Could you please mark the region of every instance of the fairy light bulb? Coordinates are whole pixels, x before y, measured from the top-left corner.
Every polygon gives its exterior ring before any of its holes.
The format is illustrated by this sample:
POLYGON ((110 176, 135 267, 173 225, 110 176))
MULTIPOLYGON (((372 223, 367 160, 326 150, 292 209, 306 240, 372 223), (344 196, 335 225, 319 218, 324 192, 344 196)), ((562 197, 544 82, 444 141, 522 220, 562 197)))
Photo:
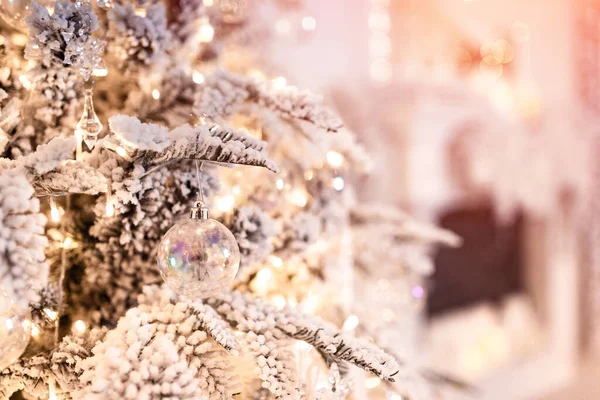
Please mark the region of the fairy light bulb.
POLYGON ((204 83, 205 79, 204 75, 202 72, 195 70, 193 73, 192 78, 194 83, 199 84, 200 84, 204 83))
POLYGON ((200 27, 198 31, 198 40, 202 43, 208 43, 212 41, 214 37, 214 29, 207 18, 203 18, 200 23, 200 27))
POLYGON ((358 325, 359 324, 359 320, 357 316, 355 315, 350 315, 345 321, 343 325, 343 330, 347 331, 351 331, 355 329, 358 325))
POLYGON ((84 108, 80 119, 76 126, 76 129, 81 136, 82 139, 90 150, 93 149, 102 130, 103 126, 94 109, 93 98, 93 88, 85 88, 84 108))
POLYGON ((327 163, 333 168, 338 168, 342 166, 344 162, 344 156, 341 154, 335 151, 328 151, 326 155, 327 163))
POLYGON ((153 98, 156 100, 158 100, 160 97, 160 91, 157 89, 153 89, 151 93, 153 98))
POLYGON ((108 217, 113 217, 115 213, 114 204, 112 199, 111 190, 109 189, 106 194, 106 205, 105 209, 107 218, 108 217))
POLYGON ((50 197, 49 201, 50 207, 50 212, 51 220, 54 222, 59 222, 60 220, 60 213, 55 201, 54 197, 50 197))
POLYGON ((74 322, 73 327, 73 328, 77 333, 82 334, 86 332, 87 328, 87 327, 86 323, 82 320, 78 320, 74 322))

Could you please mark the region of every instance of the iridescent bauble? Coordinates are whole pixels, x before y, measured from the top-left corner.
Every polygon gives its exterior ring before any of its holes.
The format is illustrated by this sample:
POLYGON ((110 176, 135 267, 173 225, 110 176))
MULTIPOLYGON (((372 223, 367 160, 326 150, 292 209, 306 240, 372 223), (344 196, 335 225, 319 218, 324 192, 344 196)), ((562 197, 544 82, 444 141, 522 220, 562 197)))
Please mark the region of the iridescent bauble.
POLYGON ((30 314, 27 308, 18 306, 3 290, 0 290, 0 371, 15 362, 22 355, 30 340, 30 332, 31 327, 30 314))
MULTIPOLYGON (((33 0, 0 0, 0 17, 10 26, 15 29, 25 33, 29 30, 26 22, 26 18, 30 13, 30 6, 33 0)), ((47 8, 53 8, 57 0, 37 0, 37 3, 47 8)))
POLYGON ((240 263, 240 256, 238 244, 234 236, 224 225, 212 219, 196 219, 192 218, 179 221, 164 235, 158 248, 157 261, 162 277, 170 288, 177 293, 192 299, 205 298, 216 294, 227 288, 237 273, 240 263))

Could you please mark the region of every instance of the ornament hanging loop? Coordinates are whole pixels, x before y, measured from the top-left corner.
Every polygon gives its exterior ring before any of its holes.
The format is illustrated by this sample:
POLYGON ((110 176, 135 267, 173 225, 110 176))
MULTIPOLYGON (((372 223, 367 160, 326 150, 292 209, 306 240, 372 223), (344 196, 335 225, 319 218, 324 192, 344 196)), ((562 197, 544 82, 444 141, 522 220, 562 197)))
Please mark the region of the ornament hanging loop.
POLYGON ((196 219, 205 220, 209 218, 209 212, 207 207, 205 207, 203 203, 199 201, 197 201, 191 209, 190 215, 191 219, 196 219))

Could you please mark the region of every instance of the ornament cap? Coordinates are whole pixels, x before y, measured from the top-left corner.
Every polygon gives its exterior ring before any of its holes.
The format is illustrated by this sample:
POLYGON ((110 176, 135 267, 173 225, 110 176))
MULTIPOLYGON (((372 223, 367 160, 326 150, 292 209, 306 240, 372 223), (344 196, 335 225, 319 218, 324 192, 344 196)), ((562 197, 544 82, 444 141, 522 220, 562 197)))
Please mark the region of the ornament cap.
POLYGON ((192 219, 196 219, 205 220, 209 218, 209 212, 207 207, 205 207, 204 203, 199 201, 197 201, 191 209, 190 216, 192 219))

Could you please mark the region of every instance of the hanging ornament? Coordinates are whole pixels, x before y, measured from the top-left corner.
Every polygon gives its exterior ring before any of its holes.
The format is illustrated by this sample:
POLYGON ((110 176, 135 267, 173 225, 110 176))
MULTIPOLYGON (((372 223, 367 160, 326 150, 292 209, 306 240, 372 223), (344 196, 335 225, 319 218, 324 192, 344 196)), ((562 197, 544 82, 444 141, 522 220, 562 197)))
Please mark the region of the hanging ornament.
POLYGON ((80 119, 76 126, 77 133, 90 150, 93 149, 97 141, 99 135, 103 128, 103 126, 94 109, 93 98, 93 87, 89 86, 85 91, 84 108, 80 119))
MULTIPOLYGON (((26 22, 26 18, 30 13, 30 7, 33 0, 0 0, 0 16, 4 22, 6 22, 11 27, 24 33, 28 32, 28 27, 26 22)), ((50 9, 54 8, 56 0, 37 0, 38 4, 50 9)))
POLYGON ((20 307, 10 298, 6 292, 0 289, 0 371, 13 363, 22 355, 30 340, 30 332, 31 324, 29 311, 20 307))
POLYGON ((157 261, 162 277, 170 288, 179 294, 193 299, 204 298, 217 294, 227 288, 237 273, 240 263, 240 255, 238 245, 234 236, 224 225, 208 217, 208 209, 203 206, 203 202, 197 201, 191 211, 191 218, 180 220, 165 234, 160 243, 157 256, 157 261))

